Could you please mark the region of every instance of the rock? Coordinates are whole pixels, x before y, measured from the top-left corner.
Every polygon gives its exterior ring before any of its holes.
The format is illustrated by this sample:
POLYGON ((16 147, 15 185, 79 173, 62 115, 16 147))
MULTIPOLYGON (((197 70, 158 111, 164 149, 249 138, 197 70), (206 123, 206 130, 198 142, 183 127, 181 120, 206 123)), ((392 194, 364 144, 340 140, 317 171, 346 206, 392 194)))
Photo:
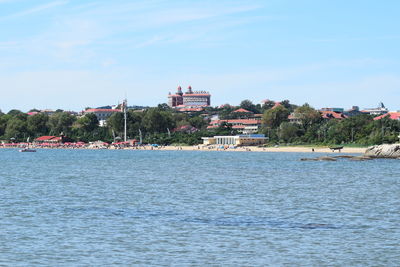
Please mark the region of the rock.
POLYGON ((317 160, 324 161, 337 161, 337 159, 333 157, 324 156, 326 157, 321 157, 317 158, 317 160))
POLYGON ((386 144, 382 145, 377 145, 370 147, 365 151, 364 156, 372 158, 400 158, 400 144, 386 144))
POLYGON ((355 161, 359 161, 372 160, 373 158, 365 156, 356 156, 358 157, 354 157, 350 158, 350 160, 355 161))
POLYGON ((319 159, 315 158, 302 158, 299 160, 304 161, 316 161, 319 159))
POLYGON ((337 156, 333 156, 333 158, 338 158, 351 159, 355 157, 356 156, 346 155, 341 155, 337 156))
POLYGON ((323 156, 322 157, 314 158, 302 158, 299 160, 304 161, 337 161, 337 159, 333 157, 323 156))

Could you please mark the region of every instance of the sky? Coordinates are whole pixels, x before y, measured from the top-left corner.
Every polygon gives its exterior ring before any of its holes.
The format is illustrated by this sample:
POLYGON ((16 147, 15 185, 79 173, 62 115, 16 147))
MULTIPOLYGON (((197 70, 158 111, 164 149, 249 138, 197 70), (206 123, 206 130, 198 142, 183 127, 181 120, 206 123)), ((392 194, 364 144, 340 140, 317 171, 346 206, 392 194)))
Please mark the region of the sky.
POLYGON ((116 104, 127 96, 129 105, 141 105, 152 106, 167 102, 167 92, 175 92, 178 85, 185 89, 190 85, 195 90, 206 90, 212 94, 211 104, 215 106, 227 103, 237 105, 246 98, 256 104, 265 99, 278 101, 287 99, 296 104, 308 103, 315 108, 330 107, 342 107, 346 109, 357 104, 360 108, 375 107, 382 101, 390 110, 400 110, 400 15, 400 1, 394 0, 217 0, 35 0, 0 0, 0 109, 4 112, 13 109, 27 111, 33 108, 42 109, 59 109, 79 111, 85 108, 116 104))

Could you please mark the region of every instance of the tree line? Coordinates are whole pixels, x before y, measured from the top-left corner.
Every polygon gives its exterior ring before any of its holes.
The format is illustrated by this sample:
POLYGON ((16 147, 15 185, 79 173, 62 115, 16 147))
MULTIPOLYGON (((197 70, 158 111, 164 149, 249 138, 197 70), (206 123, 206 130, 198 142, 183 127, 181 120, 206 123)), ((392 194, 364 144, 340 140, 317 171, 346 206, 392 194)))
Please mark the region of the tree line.
MULTIPOLYGON (((217 135, 233 135, 239 133, 226 122, 216 129, 206 130, 211 118, 216 115, 221 119, 236 119, 241 117, 245 114, 232 112, 239 108, 243 108, 254 113, 262 114, 262 126, 258 132, 267 135, 269 144, 320 144, 324 145, 343 144, 349 144, 366 145, 397 142, 400 131, 400 121, 387 119, 373 120, 373 116, 363 114, 340 120, 336 119, 323 119, 318 111, 307 104, 301 106, 293 105, 287 100, 281 101, 279 105, 272 101, 268 101, 263 104, 254 104, 249 100, 243 100, 239 106, 224 105, 220 107, 208 107, 204 111, 190 114, 179 112, 170 108, 165 104, 143 110, 127 110, 127 135, 129 139, 142 139, 143 143, 194 145, 202 142, 201 137, 217 135), (289 122, 289 114, 297 118, 296 123, 289 122)), ((80 141, 87 142, 100 140, 108 142, 122 140, 124 132, 124 113, 116 113, 109 117, 105 127, 100 127, 97 118, 94 114, 89 114, 79 117, 60 110, 51 115, 39 112, 35 115, 28 115, 18 110, 12 110, 5 114, 0 111, 0 140, 16 142, 21 141, 26 141, 28 137, 32 140, 38 137, 48 135, 60 136, 61 133, 74 141, 80 141)))

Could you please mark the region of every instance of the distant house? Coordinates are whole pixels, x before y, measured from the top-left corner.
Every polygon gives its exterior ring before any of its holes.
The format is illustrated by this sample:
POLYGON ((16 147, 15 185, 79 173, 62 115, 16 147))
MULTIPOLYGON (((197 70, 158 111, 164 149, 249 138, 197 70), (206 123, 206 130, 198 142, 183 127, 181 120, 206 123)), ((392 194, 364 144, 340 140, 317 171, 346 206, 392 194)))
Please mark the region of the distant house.
POLYGON ((298 115, 300 114, 297 114, 293 112, 294 113, 291 113, 288 117, 289 122, 295 124, 301 124, 302 122, 302 118, 298 115))
POLYGON ((84 111, 83 112, 84 115, 89 114, 95 114, 99 122, 100 127, 101 126, 105 126, 106 122, 106 121, 112 114, 122 112, 120 109, 88 109, 84 111))
MULTIPOLYGON (((336 119, 340 120, 348 118, 348 116, 341 112, 337 111, 333 111, 333 109, 323 109, 319 110, 319 112, 321 114, 321 118, 327 120, 336 119)), ((300 124, 302 123, 303 118, 302 114, 297 114, 293 112, 288 117, 289 122, 291 123, 300 124)))
POLYGON ((372 115, 382 115, 388 113, 389 111, 382 102, 380 102, 377 108, 368 108, 361 111, 363 113, 369 114, 372 115))
POLYGON ((358 106, 353 106, 351 109, 344 111, 344 114, 349 117, 355 116, 363 114, 366 114, 362 112, 361 112, 358 106))
POLYGON ((247 110, 242 108, 240 108, 232 112, 237 113, 246 113, 253 114, 253 112, 247 110))
POLYGON ((374 118, 374 120, 379 120, 384 118, 388 118, 394 120, 400 120, 400 112, 391 112, 384 114, 374 118))
POLYGON ((33 141, 36 143, 62 143, 62 137, 50 136, 42 136, 37 138, 33 141))
POLYGON ((340 119, 338 120, 344 119, 349 117, 347 116, 341 112, 333 111, 320 111, 321 115, 322 118, 325 119, 329 120, 332 119, 340 119))
POLYGON ((176 128, 172 130, 172 132, 176 132, 193 133, 199 131, 199 129, 197 129, 197 128, 190 125, 183 125, 185 126, 181 126, 176 128))

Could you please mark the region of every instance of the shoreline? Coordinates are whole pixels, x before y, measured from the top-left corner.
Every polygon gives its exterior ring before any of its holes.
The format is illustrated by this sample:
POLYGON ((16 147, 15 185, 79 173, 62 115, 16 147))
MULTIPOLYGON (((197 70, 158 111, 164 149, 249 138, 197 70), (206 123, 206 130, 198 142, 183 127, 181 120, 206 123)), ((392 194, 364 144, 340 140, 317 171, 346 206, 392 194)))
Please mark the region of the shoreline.
MULTIPOLYGON (((339 151, 333 151, 328 147, 317 147, 295 146, 262 147, 247 146, 234 148, 221 148, 217 146, 205 146, 201 145, 191 146, 160 146, 156 147, 148 145, 147 146, 133 147, 119 148, 109 147, 111 148, 91 147, 30 147, 37 150, 46 149, 52 149, 93 150, 101 149, 114 150, 139 150, 172 151, 215 151, 238 152, 276 152, 299 153, 327 153, 331 154, 335 153, 346 154, 364 154, 367 148, 355 147, 345 147, 339 151)), ((20 149, 20 147, 6 147, 0 146, 0 148, 11 149, 20 149)))

